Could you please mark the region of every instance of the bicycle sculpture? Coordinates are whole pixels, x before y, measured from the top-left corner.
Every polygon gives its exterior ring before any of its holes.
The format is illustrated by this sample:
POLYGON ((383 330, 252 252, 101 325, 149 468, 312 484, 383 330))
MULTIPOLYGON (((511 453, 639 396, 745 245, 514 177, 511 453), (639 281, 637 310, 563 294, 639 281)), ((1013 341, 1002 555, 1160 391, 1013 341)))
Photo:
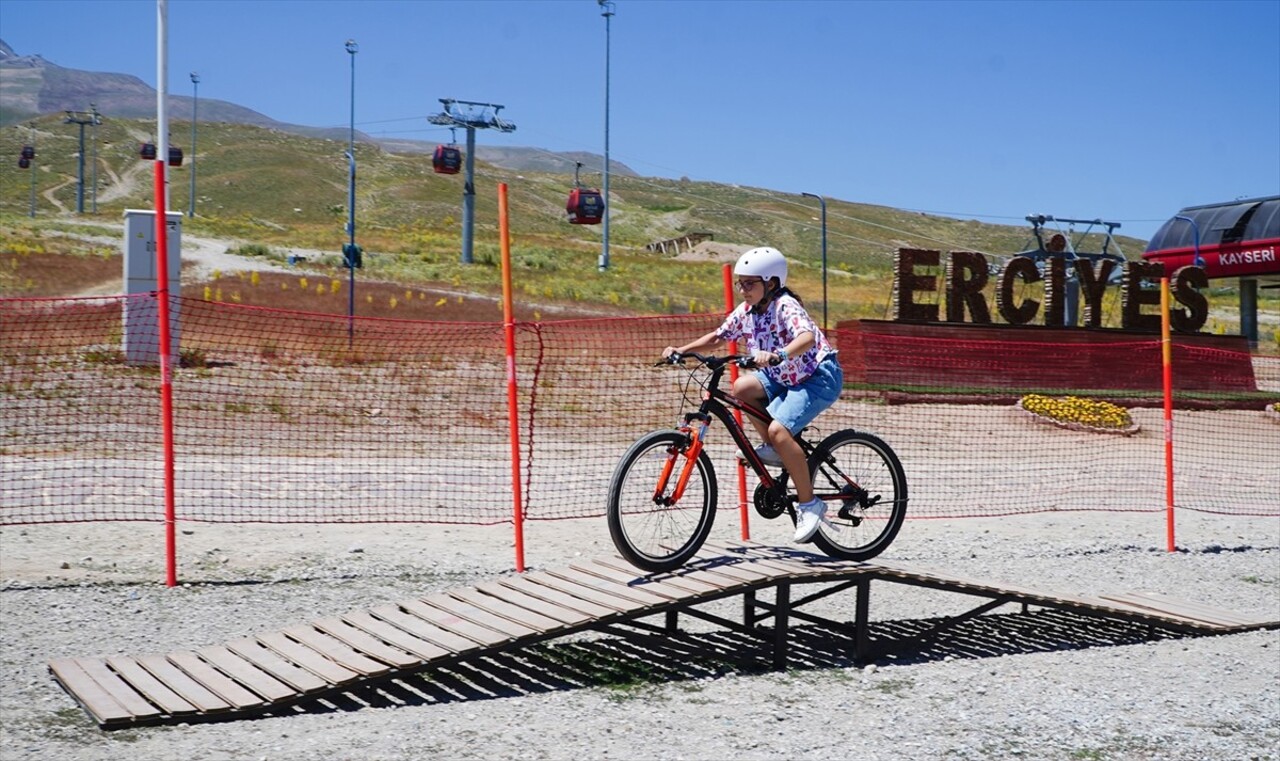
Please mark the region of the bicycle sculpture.
MULTIPOLYGON (((770 422, 769 413, 752 406, 719 388, 722 376, 731 363, 746 369, 756 365, 745 355, 711 356, 684 352, 656 364, 681 364, 688 359, 694 360, 685 389, 697 384, 703 391, 699 410, 683 414, 683 423, 676 428, 648 433, 634 442, 621 458, 610 481, 607 510, 610 534, 619 552, 636 566, 649 571, 667 571, 682 565, 697 553, 711 531, 717 508, 717 482, 712 463, 704 448, 711 421, 716 418, 725 426, 744 460, 760 479, 753 498, 755 510, 767 520, 788 514, 794 524, 796 498, 785 469, 773 476, 759 458, 730 409, 770 422), (710 373, 702 380, 697 376, 702 368, 710 373)), ((889 445, 874 435, 848 429, 835 432, 813 446, 798 432, 794 437, 805 453, 816 496, 828 503, 828 516, 812 541, 828 556, 861 561, 876 557, 888 547, 902 526, 907 506, 907 481, 900 461, 889 445)))

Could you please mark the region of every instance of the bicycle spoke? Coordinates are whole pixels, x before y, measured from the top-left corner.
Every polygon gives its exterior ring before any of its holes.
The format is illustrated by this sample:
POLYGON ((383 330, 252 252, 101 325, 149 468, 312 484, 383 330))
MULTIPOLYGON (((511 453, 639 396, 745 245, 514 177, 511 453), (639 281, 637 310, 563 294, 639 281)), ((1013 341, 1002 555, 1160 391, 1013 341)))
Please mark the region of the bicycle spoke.
POLYGON ((670 431, 650 434, 634 444, 620 463, 611 483, 608 513, 611 534, 619 551, 636 565, 653 570, 675 567, 694 553, 705 539, 714 516, 715 494, 714 474, 705 455, 692 462, 692 472, 677 503, 668 504, 676 487, 677 476, 689 462, 683 454, 670 464, 669 450, 683 442, 680 434, 670 431))
POLYGON ((829 526, 822 526, 814 542, 829 555, 859 560, 865 560, 882 552, 896 536, 906 513, 906 481, 900 464, 890 448, 876 437, 851 431, 841 431, 824 440, 811 462, 816 490, 827 503, 829 526))

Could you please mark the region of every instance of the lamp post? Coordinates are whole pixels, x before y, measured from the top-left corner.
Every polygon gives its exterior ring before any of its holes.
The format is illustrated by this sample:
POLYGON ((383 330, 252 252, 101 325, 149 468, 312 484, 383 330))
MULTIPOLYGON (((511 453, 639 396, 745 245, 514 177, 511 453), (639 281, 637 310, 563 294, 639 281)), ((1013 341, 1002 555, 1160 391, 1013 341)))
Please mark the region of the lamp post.
POLYGON ((97 214, 98 165, 98 150, 97 127, 101 120, 94 103, 90 104, 92 119, 92 141, 93 145, 92 166, 92 176, 91 213, 97 214))
POLYGON ((827 328, 827 244, 827 216, 825 199, 819 195, 804 192, 801 196, 817 199, 821 206, 821 243, 823 298, 823 320, 822 327, 825 332, 827 328))
POLYGON ((30 180, 30 207, 29 216, 33 219, 36 215, 36 166, 35 162, 36 156, 36 131, 35 124, 33 121, 29 126, 31 134, 31 148, 29 160, 30 180))
POLYGON ((358 262, 356 243, 355 205, 356 201, 356 161, 354 151, 355 56, 358 51, 358 45, 354 40, 350 39, 345 42, 345 48, 350 56, 350 119, 349 146, 347 155, 349 171, 348 212, 347 228, 349 239, 344 259, 349 269, 349 297, 348 312, 349 344, 353 341, 355 292, 355 272, 358 262))
POLYGON ((190 182, 188 217, 193 219, 195 210, 196 198, 196 151, 198 104, 198 86, 200 79, 198 72, 190 72, 190 79, 193 85, 193 111, 192 116, 190 182))
POLYGON ((604 205, 602 236, 602 248, 598 269, 602 272, 608 269, 610 261, 610 195, 609 180, 610 176, 609 155, 610 74, 611 20, 614 14, 614 3, 609 0, 597 0, 601 10, 601 15, 606 19, 606 49, 605 94, 604 145, 603 189, 604 205))

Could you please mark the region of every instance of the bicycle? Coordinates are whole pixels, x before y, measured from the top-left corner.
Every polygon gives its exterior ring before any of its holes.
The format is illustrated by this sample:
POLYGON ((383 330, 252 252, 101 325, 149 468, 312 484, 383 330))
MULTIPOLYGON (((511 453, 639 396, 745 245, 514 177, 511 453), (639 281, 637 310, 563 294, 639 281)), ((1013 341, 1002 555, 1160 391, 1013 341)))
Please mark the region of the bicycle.
MULTIPOLYGON (((730 409, 769 423, 772 416, 719 388, 722 375, 732 363, 744 368, 756 367, 749 355, 714 356, 683 352, 658 362, 655 366, 695 360, 688 382, 702 386, 702 401, 697 411, 685 413, 679 427, 651 432, 637 439, 621 457, 610 480, 607 509, 609 530, 617 550, 635 566, 650 571, 671 571, 697 554, 711 531, 717 508, 717 483, 713 465, 703 447, 713 418, 722 422, 739 450, 741 458, 760 478, 752 498, 756 512, 770 520, 788 512, 794 525, 796 497, 785 468, 774 477, 756 453, 730 409), (701 368, 711 371, 705 382, 695 380, 701 368)), ((812 541, 828 556, 859 561, 879 556, 891 543, 901 528, 907 509, 907 479, 897 455, 887 443, 871 434, 848 429, 836 431, 813 446, 799 432, 794 437, 805 453, 816 496, 829 504, 828 516, 812 541)))

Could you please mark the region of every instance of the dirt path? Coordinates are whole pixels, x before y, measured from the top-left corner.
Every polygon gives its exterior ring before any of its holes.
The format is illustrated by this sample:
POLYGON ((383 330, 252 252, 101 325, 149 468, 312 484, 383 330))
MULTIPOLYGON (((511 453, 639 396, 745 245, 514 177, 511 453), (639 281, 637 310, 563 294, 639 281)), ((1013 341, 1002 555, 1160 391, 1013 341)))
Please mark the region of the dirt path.
POLYGON ((54 186, 40 193, 47 201, 58 209, 60 213, 67 214, 71 211, 56 198, 56 193, 62 189, 76 182, 76 178, 70 178, 60 184, 54 186))
POLYGON ((152 162, 139 161, 134 163, 122 174, 118 174, 108 165, 104 162, 100 162, 109 180, 109 184, 99 192, 98 201, 102 203, 107 203, 132 194, 136 192, 143 177, 150 177, 150 173, 153 168, 152 162))

